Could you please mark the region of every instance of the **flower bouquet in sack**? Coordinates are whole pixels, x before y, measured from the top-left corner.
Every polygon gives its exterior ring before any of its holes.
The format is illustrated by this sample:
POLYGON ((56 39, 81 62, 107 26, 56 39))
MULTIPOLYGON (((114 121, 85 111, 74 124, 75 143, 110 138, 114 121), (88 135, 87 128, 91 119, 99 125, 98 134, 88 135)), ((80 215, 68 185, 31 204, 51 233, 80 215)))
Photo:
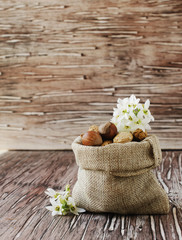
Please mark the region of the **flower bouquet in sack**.
POLYGON ((76 162, 79 167, 78 172, 78 178, 73 190, 72 194, 76 204, 80 207, 92 212, 111 212, 125 214, 167 214, 169 211, 169 203, 167 195, 163 188, 159 184, 157 179, 152 170, 158 166, 162 159, 161 151, 158 139, 155 135, 148 135, 147 130, 150 130, 149 122, 154 121, 149 109, 150 101, 148 100, 142 105, 139 100, 133 94, 130 98, 118 99, 117 108, 114 108, 113 117, 110 122, 104 123, 99 126, 91 125, 87 132, 76 138, 72 144, 72 148, 75 154, 76 162))

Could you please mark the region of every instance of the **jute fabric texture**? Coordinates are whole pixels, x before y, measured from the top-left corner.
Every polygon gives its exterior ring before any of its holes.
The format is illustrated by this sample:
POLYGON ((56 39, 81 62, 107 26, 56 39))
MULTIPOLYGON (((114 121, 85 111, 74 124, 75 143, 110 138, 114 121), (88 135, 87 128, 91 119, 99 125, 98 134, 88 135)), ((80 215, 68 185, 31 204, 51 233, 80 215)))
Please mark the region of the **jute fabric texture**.
POLYGON ((76 162, 79 167, 78 172, 78 178, 73 190, 72 194, 75 201, 78 206, 84 208, 88 211, 95 212, 111 212, 125 214, 165 214, 169 212, 169 203, 167 195, 164 190, 160 185, 152 170, 160 164, 162 157, 159 141, 155 135, 151 135, 141 142, 119 143, 110 144, 103 147, 99 147, 85 146, 81 144, 81 137, 77 137, 72 144, 72 148, 75 154, 76 162))

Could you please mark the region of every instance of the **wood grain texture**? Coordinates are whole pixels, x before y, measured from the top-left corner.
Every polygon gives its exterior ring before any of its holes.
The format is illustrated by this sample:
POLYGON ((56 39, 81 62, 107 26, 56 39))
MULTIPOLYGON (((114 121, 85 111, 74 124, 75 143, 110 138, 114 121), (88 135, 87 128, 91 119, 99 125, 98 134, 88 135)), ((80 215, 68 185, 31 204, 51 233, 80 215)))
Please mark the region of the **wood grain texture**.
POLYGON ((182 232, 182 187, 181 183, 182 163, 182 151, 167 151, 163 152, 163 159, 162 163, 156 172, 157 178, 168 194, 171 201, 171 207, 169 215, 139 215, 127 216, 108 213, 97 214, 87 212, 78 216, 74 216, 52 217, 50 212, 44 208, 49 204, 49 200, 43 192, 49 187, 59 190, 63 188, 69 182, 72 188, 77 178, 77 166, 76 166, 73 153, 69 151, 11 151, 0 156, 0 215, 0 239, 5 240, 40 240, 56 240, 60 239, 87 240, 93 239, 100 240, 110 239, 115 240, 121 239, 128 240, 128 239, 139 240, 147 239, 152 240, 180 240, 182 232))
POLYGON ((182 97, 182 5, 180 0, 154 0, 150 1, 138 0, 105 0, 101 1, 65 0, 36 0, 32 1, 20 0, 7 0, 1 2, 0 11, 0 135, 0 148, 17 149, 70 149, 70 145, 74 138, 82 133, 93 123, 99 124, 110 119, 118 97, 123 98, 133 93, 144 102, 148 97, 151 101, 151 110, 156 120, 152 125, 152 132, 158 134, 163 149, 180 149, 182 145, 182 97))

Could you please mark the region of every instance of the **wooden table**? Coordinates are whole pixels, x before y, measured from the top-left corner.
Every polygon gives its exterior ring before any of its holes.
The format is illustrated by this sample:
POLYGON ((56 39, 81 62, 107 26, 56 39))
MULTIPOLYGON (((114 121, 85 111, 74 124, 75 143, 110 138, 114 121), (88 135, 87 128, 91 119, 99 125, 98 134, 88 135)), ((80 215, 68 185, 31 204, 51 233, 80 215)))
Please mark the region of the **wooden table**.
POLYGON ((110 239, 114 240, 123 239, 142 239, 140 240, 148 239, 167 240, 182 239, 182 179, 181 175, 182 167, 182 152, 178 151, 163 151, 163 161, 156 173, 159 181, 168 193, 171 200, 171 209, 169 215, 146 215, 126 216, 109 213, 96 214, 87 212, 78 216, 74 216, 52 217, 50 212, 45 209, 45 205, 49 205, 49 199, 43 192, 49 187, 56 189, 62 189, 68 182, 73 187, 77 177, 77 168, 74 157, 73 152, 69 151, 11 151, 0 155, 0 183, 1 187, 0 210, 0 240, 14 240, 18 239, 23 240, 36 240, 40 239, 49 240, 65 239, 69 240, 88 239, 110 239))

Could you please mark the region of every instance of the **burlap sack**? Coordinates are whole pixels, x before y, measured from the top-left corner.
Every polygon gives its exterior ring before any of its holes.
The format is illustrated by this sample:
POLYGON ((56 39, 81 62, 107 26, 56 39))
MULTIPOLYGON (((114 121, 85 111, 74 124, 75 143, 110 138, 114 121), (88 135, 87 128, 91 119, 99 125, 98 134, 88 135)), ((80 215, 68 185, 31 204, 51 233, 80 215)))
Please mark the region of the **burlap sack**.
POLYGON ((158 182, 156 177, 151 169, 152 169, 159 165, 162 159, 160 146, 157 138, 155 135, 151 135, 141 142, 132 142, 123 144, 119 143, 110 144, 103 147, 99 147, 85 146, 81 144, 81 138, 78 136, 72 144, 72 148, 75 154, 76 162, 79 167, 78 174, 78 179, 73 189, 73 197, 78 206, 92 212, 111 212, 125 214, 166 214, 169 210, 169 203, 168 198, 165 192, 158 182))

